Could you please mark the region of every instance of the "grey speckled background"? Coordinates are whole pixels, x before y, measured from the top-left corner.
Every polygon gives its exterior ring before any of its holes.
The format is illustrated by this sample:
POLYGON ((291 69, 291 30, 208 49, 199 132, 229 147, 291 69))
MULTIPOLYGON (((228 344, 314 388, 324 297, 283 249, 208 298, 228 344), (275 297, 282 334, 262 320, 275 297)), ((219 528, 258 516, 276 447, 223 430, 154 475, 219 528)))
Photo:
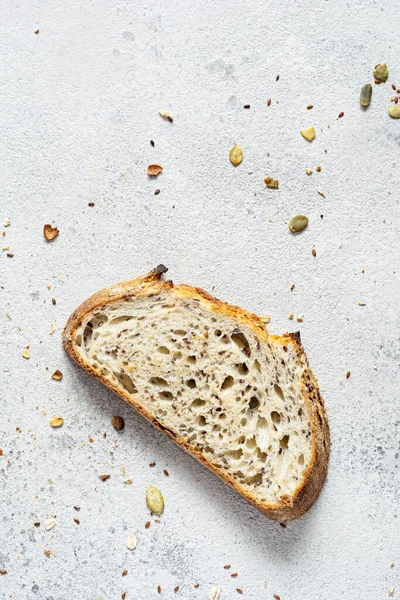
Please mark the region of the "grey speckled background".
POLYGON ((125 0, 3 0, 0 9, 0 213, 1 221, 12 219, 2 243, 15 257, 0 254, 1 400, 0 429, 0 513, 0 580, 1 600, 112 600, 125 591, 127 600, 168 599, 207 599, 212 584, 221 586, 221 600, 272 600, 275 593, 283 600, 376 600, 400 596, 399 391, 399 262, 400 124, 386 115, 393 81, 400 86, 400 3, 390 0, 324 0, 181 1, 125 0), (329 477, 318 503, 306 516, 285 529, 261 515, 117 399, 65 359, 59 337, 69 313, 96 289, 139 274, 161 262, 167 264, 174 280, 199 285, 230 302, 271 317, 270 331, 276 333, 299 328, 328 407, 333 443, 329 477), (374 87, 372 106, 365 113, 358 105, 359 88, 371 78, 371 67, 384 59, 390 66, 389 83, 374 87), (146 529, 145 488, 152 482, 162 489, 167 507, 161 521, 146 529), (310 215, 309 229, 294 239, 286 223, 297 212, 310 215), (244 147, 244 163, 235 170, 228 161, 228 150, 236 141, 244 147), (50 245, 41 233, 45 222, 57 224, 61 235, 50 245), (315 123, 318 137, 311 145, 301 138, 298 130, 315 123), (147 178, 146 165, 158 161, 165 169, 156 181, 147 178), (118 435, 109 424, 113 413, 126 418, 126 430, 118 435), (270 174, 282 182, 278 191, 264 189, 263 178, 270 174), (48 420, 56 414, 65 417, 64 427, 53 431, 48 420), (168 108, 176 118, 172 125, 160 119, 157 111, 168 108), (137 534, 136 551, 126 549, 127 533, 137 534), (55 514, 58 525, 46 532, 43 522, 55 514), (65 374, 60 384, 49 377, 57 367, 65 374), (290 313, 305 315, 303 324, 287 321, 290 313), (318 165, 323 170, 308 177, 304 168, 318 165), (236 580, 222 566, 228 562, 239 574, 236 580), (124 486, 121 464, 134 483, 124 486), (101 472, 112 473, 107 483, 97 480, 101 472), (20 355, 28 343, 31 360, 20 355))

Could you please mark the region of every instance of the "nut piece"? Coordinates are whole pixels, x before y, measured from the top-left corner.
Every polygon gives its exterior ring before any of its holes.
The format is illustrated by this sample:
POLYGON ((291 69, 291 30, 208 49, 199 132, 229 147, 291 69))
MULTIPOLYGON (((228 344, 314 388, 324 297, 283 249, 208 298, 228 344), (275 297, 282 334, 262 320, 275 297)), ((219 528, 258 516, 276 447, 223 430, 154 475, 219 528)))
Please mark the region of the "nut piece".
POLYGON ((49 224, 45 224, 43 229, 43 233, 46 240, 50 241, 54 239, 58 236, 59 232, 59 231, 55 226, 54 228, 49 224))
POLYGON ((23 351, 22 353, 22 357, 26 359, 30 359, 30 353, 28 348, 30 347, 26 347, 23 351))
POLYGON ((310 168, 306 168, 306 170, 305 170, 307 175, 311 175, 313 172, 314 171, 310 168))
POLYGON ((212 587, 209 594, 209 600, 219 600, 220 596, 220 587, 217 585, 216 585, 212 587))
POLYGON ((275 179, 271 177, 266 177, 264 180, 265 185, 269 188, 272 189, 278 189, 279 187, 279 180, 275 179))
POLYGON ((300 131, 301 134, 306 140, 311 142, 311 141, 315 139, 316 135, 315 128, 313 127, 309 127, 300 131))
POLYGON ((299 233, 306 229, 308 225, 308 220, 307 216, 299 215, 292 218, 289 223, 289 228, 292 233, 299 233))
POLYGON ((163 110, 162 110, 158 112, 160 113, 159 114, 162 118, 167 120, 172 123, 173 122, 173 118, 172 114, 167 111, 163 110))
POLYGON ((56 370, 52 375, 52 379, 57 381, 61 381, 63 377, 63 375, 61 371, 60 370, 56 370))
POLYGON ((127 540, 127 545, 128 549, 132 550, 136 548, 137 543, 136 536, 133 534, 129 534, 127 540))
POLYGON ((147 174, 151 177, 155 177, 159 175, 163 170, 163 167, 159 165, 155 164, 152 164, 147 167, 147 174))
POLYGON ((51 426, 54 428, 58 428, 62 426, 64 422, 64 419, 60 417, 53 417, 50 421, 51 426))
POLYGON ((381 82, 385 82, 388 78, 389 71, 388 71, 387 63, 377 64, 373 72, 374 77, 377 81, 381 82))
POLYGON ((389 107, 388 114, 393 118, 400 118, 400 105, 398 104, 394 104, 389 107))
POLYGON ((159 489, 153 486, 149 486, 146 493, 146 503, 150 511, 156 514, 162 514, 164 509, 164 500, 162 494, 159 489))
POLYGON ((110 474, 101 474, 100 476, 99 474, 99 478, 101 481, 105 481, 110 478, 110 474))
POLYGON ((366 83, 361 89, 360 96, 360 102, 361 106, 366 107, 370 105, 372 93, 372 86, 370 83, 366 83))
POLYGON ((230 162, 231 162, 233 166, 237 166, 242 162, 243 158, 243 150, 241 146, 240 145, 236 145, 231 148, 229 155, 230 162))
POLYGON ((111 422, 115 430, 120 431, 124 429, 125 423, 123 418, 119 416, 113 416, 111 420, 111 422))

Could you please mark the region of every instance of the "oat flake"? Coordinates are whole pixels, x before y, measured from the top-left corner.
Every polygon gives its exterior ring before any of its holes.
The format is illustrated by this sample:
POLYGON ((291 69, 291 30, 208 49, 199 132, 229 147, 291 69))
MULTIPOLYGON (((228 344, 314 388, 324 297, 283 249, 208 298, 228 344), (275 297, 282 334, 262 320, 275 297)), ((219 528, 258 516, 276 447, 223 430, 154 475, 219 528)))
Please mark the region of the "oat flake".
POLYGON ((220 597, 220 587, 217 585, 211 588, 209 596, 209 600, 218 600, 220 597))
POLYGON ((56 521, 54 518, 50 518, 45 521, 45 528, 46 530, 50 530, 56 525, 56 521))

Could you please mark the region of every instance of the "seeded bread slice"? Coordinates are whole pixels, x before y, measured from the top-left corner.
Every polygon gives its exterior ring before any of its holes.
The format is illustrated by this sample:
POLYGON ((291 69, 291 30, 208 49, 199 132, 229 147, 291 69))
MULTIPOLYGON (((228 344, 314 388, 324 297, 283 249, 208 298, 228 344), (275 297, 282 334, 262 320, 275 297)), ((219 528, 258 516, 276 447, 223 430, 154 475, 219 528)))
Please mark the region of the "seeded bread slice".
POLYGON ((329 428, 322 398, 297 334, 270 336, 261 318, 246 311, 217 300, 201 289, 160 280, 166 268, 161 265, 147 275, 100 291, 84 302, 70 317, 63 333, 64 349, 79 365, 123 398, 159 429, 224 480, 238 492, 273 519, 288 520, 296 518, 308 510, 319 494, 327 472, 330 444, 329 428))

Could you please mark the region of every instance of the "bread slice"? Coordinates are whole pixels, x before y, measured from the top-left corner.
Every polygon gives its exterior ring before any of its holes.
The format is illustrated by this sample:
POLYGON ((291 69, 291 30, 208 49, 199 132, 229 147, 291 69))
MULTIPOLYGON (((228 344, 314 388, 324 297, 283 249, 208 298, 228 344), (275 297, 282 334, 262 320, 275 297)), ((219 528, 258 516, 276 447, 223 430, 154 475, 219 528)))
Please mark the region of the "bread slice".
POLYGON ((166 268, 161 265, 147 275, 100 291, 84 302, 70 317, 63 334, 64 348, 79 365, 128 402, 153 424, 273 519, 286 520, 297 518, 307 510, 318 496, 326 476, 330 447, 330 437, 323 401, 301 345, 299 334, 271 336, 260 318, 239 308, 221 302, 200 289, 160 280, 166 268))

